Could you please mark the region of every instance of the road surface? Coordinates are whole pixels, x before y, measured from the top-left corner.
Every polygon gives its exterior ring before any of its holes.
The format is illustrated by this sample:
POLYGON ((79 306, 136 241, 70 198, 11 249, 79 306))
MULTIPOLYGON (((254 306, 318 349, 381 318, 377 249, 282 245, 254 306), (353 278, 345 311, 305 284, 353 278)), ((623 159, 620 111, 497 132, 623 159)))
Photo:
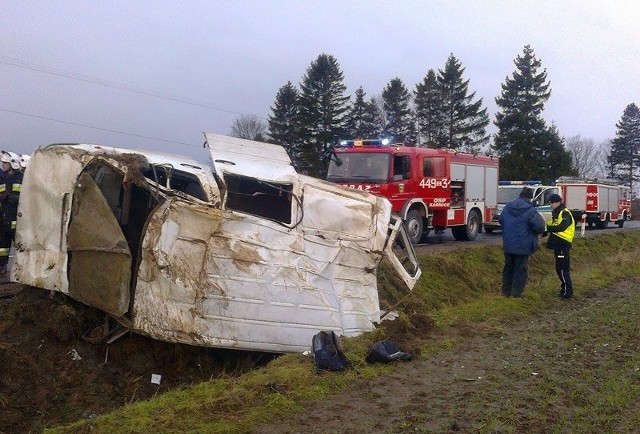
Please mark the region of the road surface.
MULTIPOLYGON (((427 243, 421 244, 415 247, 417 253, 426 253, 431 249, 437 248, 441 246, 450 250, 454 250, 457 248, 464 248, 489 244, 502 244, 502 231, 495 231, 490 234, 481 232, 474 241, 456 241, 452 235, 451 230, 447 229, 441 234, 430 233, 427 239, 427 243)), ((585 237, 596 236, 602 234, 628 230, 636 230, 640 229, 640 221, 626 221, 623 228, 619 228, 617 225, 611 224, 606 229, 598 229, 585 227, 585 237)), ((576 237, 580 237, 581 226, 576 227, 576 237)))

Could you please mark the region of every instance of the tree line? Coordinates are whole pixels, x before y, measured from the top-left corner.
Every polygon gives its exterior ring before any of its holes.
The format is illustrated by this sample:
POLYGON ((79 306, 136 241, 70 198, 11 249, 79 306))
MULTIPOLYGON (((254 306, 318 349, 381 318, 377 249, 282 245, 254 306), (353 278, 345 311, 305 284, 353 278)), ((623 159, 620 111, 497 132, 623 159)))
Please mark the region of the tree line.
POLYGON ((460 61, 451 53, 442 69, 429 69, 422 80, 411 91, 399 77, 391 79, 380 94, 369 97, 361 85, 352 97, 346 93, 343 73, 336 58, 329 54, 321 54, 311 63, 298 86, 288 82, 278 90, 266 125, 254 115, 243 115, 234 121, 231 132, 234 136, 279 144, 285 147, 297 172, 324 178, 328 163, 325 155, 336 139, 374 138, 383 137, 412 146, 452 149, 461 152, 494 154, 500 157, 500 179, 538 179, 546 183, 554 182, 559 176, 608 176, 632 185, 638 181, 638 169, 640 162, 640 110, 633 102, 627 106, 621 119, 616 125, 616 136, 609 144, 597 144, 577 136, 564 140, 555 125, 548 125, 543 117, 544 105, 552 94, 547 73, 528 44, 514 60, 515 70, 501 85, 501 94, 494 99, 498 107, 494 122, 497 131, 492 140, 487 130, 490 120, 482 98, 477 98, 464 77, 465 69, 460 61))

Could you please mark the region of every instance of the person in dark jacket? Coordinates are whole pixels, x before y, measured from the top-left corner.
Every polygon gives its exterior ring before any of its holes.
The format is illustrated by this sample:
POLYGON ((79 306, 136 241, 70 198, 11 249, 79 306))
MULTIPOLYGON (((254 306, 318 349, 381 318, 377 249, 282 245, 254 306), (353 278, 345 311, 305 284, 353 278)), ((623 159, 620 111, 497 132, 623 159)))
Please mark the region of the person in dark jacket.
POLYGON ((555 264, 556 271, 561 283, 559 297, 563 299, 569 299, 573 297, 573 286, 570 274, 570 252, 575 232, 575 221, 572 214, 562 202, 562 198, 557 194, 552 194, 549 199, 552 210, 552 218, 547 223, 546 231, 543 236, 549 235, 547 242, 547 248, 554 250, 555 264))
POLYGON ((521 297, 528 278, 528 259, 538 248, 538 236, 545 231, 545 221, 531 202, 533 191, 525 186, 520 193, 518 198, 506 204, 499 218, 503 234, 503 246, 505 261, 502 278, 502 294, 507 297, 521 297))
POLYGON ((19 157, 3 151, 0 158, 3 174, 0 178, 1 181, 0 186, 0 276, 5 276, 8 272, 7 267, 11 245, 15 238, 17 212, 19 197, 23 175, 20 170, 19 157))

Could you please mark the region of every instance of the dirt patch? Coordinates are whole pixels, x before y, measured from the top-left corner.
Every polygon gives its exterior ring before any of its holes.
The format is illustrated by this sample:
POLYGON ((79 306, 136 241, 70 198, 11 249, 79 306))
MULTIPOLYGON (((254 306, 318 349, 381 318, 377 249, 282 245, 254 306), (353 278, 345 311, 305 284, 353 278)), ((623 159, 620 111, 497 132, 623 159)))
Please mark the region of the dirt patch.
MULTIPOLYGON (((549 428, 567 418, 571 427, 572 407, 582 402, 599 387, 609 372, 607 362, 619 367, 640 350, 635 330, 625 343, 613 344, 617 339, 615 326, 608 327, 595 324, 589 330, 585 325, 592 322, 587 311, 595 307, 615 304, 636 306, 640 300, 638 289, 639 279, 629 279, 589 297, 567 301, 559 300, 556 307, 539 315, 497 329, 483 330, 443 330, 429 339, 468 335, 461 344, 426 359, 419 358, 409 362, 398 362, 393 374, 351 384, 346 393, 328 400, 298 403, 306 410, 257 429, 257 434, 330 433, 340 434, 418 432, 423 433, 488 432, 587 432, 578 427, 553 431, 549 428), (585 374, 587 379, 583 391, 576 388, 585 374)), ((630 432, 622 408, 611 419, 620 419, 621 425, 610 432, 630 432)), ((638 367, 629 369, 638 382, 638 367)), ((631 321, 637 323, 638 318, 634 308, 630 308, 635 316, 631 321)), ((631 417, 631 424, 639 421, 631 417)))
MULTIPOLYGON (((564 377, 569 378, 578 371, 596 369, 606 360, 600 347, 584 353, 589 357, 571 361, 573 365, 565 365, 558 355, 574 354, 574 348, 561 348, 559 344, 585 332, 585 311, 596 305, 640 304, 639 279, 629 279, 588 297, 559 303, 553 309, 508 325, 501 329, 452 328, 441 330, 425 327, 421 335, 400 320, 388 326, 388 337, 412 354, 425 340, 462 339, 463 343, 429 358, 419 357, 409 362, 397 362, 393 374, 353 384, 345 394, 328 400, 298 403, 305 411, 259 428, 256 433, 477 432, 545 432, 529 415, 542 398, 530 392, 531 382, 543 378, 554 393, 562 393, 564 377), (515 411, 517 429, 481 429, 493 413, 515 411)), ((82 337, 105 322, 105 315, 58 293, 52 298, 47 291, 14 284, 0 284, 0 433, 40 432, 45 428, 94 417, 124 405, 223 375, 239 375, 271 360, 272 355, 170 344, 128 333, 110 345, 90 343, 82 337), (152 374, 162 375, 160 385, 151 383, 152 374)), ((616 333, 615 327, 600 327, 587 336, 596 342, 598 337, 616 333)), ((629 351, 640 353, 637 338, 639 330, 629 351)), ((561 404, 550 402, 550 419, 561 404)), ((622 427, 608 432, 634 432, 622 427)), ((619 355, 621 364, 628 355, 619 355)), ((425 316, 420 322, 430 324, 425 316)))
POLYGON ((222 375, 238 375, 274 358, 269 354, 213 349, 166 343, 133 334, 127 334, 109 345, 105 343, 94 344, 85 339, 95 327, 100 327, 105 321, 105 315, 58 293, 52 298, 47 291, 15 284, 0 285, 0 414, 0 433, 39 432, 43 429, 106 413, 115 408, 159 394, 175 388, 181 388, 222 375), (160 385, 151 382, 152 373, 160 375, 160 385))

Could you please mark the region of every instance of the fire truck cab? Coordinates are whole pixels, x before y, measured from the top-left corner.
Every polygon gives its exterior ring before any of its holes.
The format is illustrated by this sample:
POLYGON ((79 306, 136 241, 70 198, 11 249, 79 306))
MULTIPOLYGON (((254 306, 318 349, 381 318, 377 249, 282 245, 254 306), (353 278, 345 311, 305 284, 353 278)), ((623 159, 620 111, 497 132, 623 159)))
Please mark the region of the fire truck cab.
POLYGON ((386 197, 392 203, 392 211, 402 217, 412 243, 426 242, 426 237, 432 229, 439 230, 450 228, 455 239, 462 241, 474 240, 484 224, 491 221, 492 216, 497 212, 498 157, 459 153, 451 150, 411 147, 399 143, 389 144, 382 140, 343 140, 334 148, 327 175, 328 181, 386 197))

